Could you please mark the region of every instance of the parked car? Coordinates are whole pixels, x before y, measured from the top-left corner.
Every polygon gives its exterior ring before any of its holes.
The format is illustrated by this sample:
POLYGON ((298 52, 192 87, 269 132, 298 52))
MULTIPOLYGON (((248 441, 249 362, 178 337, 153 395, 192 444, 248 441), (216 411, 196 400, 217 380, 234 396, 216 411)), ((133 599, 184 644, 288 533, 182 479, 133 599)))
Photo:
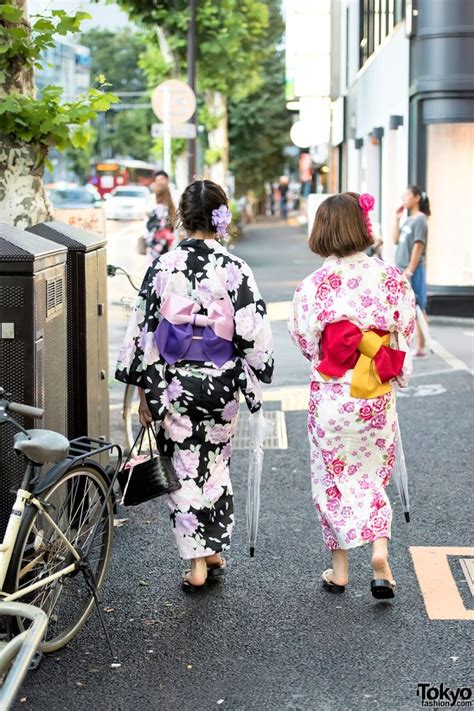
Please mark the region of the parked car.
POLYGON ((143 220, 152 208, 154 203, 154 198, 149 189, 145 186, 133 185, 118 187, 105 196, 105 209, 107 219, 118 220, 143 220))
POLYGON ((100 197, 91 192, 88 188, 74 185, 69 185, 65 187, 56 187, 48 189, 48 195, 54 208, 59 209, 89 208, 100 207, 102 203, 100 197))

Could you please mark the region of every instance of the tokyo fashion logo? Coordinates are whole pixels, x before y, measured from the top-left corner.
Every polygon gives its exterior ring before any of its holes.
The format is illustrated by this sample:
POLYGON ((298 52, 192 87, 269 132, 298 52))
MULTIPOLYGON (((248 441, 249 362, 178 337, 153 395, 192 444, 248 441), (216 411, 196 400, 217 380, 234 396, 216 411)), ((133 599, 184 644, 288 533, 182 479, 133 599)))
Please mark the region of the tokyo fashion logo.
POLYGON ((419 683, 417 686, 417 696, 421 698, 421 704, 425 707, 445 708, 452 707, 463 707, 467 708, 473 706, 473 693, 471 687, 458 687, 452 688, 442 683, 438 685, 426 683, 419 683))

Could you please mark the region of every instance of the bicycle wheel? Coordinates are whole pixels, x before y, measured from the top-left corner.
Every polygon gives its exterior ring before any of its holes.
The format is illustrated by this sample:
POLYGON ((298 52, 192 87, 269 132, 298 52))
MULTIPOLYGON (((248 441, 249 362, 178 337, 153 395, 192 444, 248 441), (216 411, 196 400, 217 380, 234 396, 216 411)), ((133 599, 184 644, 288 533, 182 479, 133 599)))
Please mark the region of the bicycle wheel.
MULTIPOLYGON (((111 556, 113 533, 113 504, 111 496, 107 496, 108 483, 100 469, 88 464, 77 466, 64 474, 41 498, 45 503, 47 512, 66 538, 82 554, 90 544, 88 559, 98 590, 103 587, 111 556), (106 499, 106 505, 101 515, 101 509, 106 499)), ((74 557, 63 539, 47 519, 44 512, 29 504, 24 514, 5 581, 6 592, 14 592, 42 580, 74 562, 74 557)), ((49 620, 47 632, 39 649, 46 653, 55 651, 69 642, 79 631, 85 623, 93 608, 94 598, 82 572, 78 570, 24 595, 20 600, 40 607, 45 611, 49 620)), ((28 621, 16 617, 19 632, 28 627, 28 621)))
POLYGON ((135 438, 133 427, 134 416, 138 414, 139 398, 138 389, 135 385, 127 384, 124 392, 123 409, 122 414, 124 422, 125 438, 125 454, 128 454, 134 442, 135 438))

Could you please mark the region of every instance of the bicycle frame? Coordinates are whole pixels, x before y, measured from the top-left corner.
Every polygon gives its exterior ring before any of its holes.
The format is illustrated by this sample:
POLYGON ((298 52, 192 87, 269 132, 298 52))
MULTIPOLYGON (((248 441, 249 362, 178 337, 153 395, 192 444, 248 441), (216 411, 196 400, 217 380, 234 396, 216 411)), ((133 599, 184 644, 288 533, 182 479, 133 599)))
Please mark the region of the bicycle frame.
POLYGON ((26 504, 28 501, 41 511, 53 529, 54 529, 78 562, 81 558, 79 554, 57 525, 49 515, 41 502, 33 496, 30 492, 20 489, 18 491, 16 500, 12 510, 3 543, 0 547, 0 613, 2 609, 1 602, 12 602, 30 593, 37 589, 45 586, 54 580, 74 572, 76 564, 72 563, 53 574, 14 593, 9 594, 2 591, 4 582, 7 572, 16 538, 26 504))
MULTIPOLYGON (((102 440, 86 437, 82 437, 70 442, 70 454, 61 462, 50 470, 32 492, 22 488, 18 490, 2 544, 0 544, 0 612, 2 601, 12 602, 46 585, 59 578, 72 573, 76 570, 76 563, 81 560, 81 556, 49 515, 41 500, 35 497, 35 493, 39 493, 70 469, 79 463, 85 461, 91 454, 96 455, 106 450, 117 450, 118 457, 114 476, 111 481, 100 512, 101 517, 107 504, 108 497, 112 494, 114 482, 121 464, 122 454, 120 447, 102 440), (41 511, 49 523, 69 549, 76 561, 45 578, 13 593, 4 593, 3 587, 13 550, 27 502, 31 504, 41 511)), ((28 464, 23 480, 23 485, 27 485, 31 477, 33 466, 28 464)), ((94 538, 94 531, 90 537, 90 542, 84 556, 86 558, 94 538)))
POLYGON ((11 668, 4 680, 0 693, 0 708, 6 711, 13 702, 28 671, 32 659, 46 631, 48 620, 46 613, 37 607, 23 603, 12 603, 2 602, 0 606, 2 614, 8 616, 19 616, 31 620, 32 624, 29 628, 13 638, 0 651, 0 675, 4 675, 8 667, 12 663, 11 668))

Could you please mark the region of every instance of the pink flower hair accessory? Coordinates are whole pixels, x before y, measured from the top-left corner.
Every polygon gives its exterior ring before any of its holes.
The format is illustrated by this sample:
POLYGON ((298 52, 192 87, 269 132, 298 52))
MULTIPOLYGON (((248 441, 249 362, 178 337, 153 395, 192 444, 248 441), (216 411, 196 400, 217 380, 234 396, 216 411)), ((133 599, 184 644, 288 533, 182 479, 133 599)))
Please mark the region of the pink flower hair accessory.
POLYGON ((363 211, 366 225, 369 236, 373 238, 372 224, 368 213, 372 210, 375 204, 375 197, 367 193, 359 195, 359 205, 363 211))

